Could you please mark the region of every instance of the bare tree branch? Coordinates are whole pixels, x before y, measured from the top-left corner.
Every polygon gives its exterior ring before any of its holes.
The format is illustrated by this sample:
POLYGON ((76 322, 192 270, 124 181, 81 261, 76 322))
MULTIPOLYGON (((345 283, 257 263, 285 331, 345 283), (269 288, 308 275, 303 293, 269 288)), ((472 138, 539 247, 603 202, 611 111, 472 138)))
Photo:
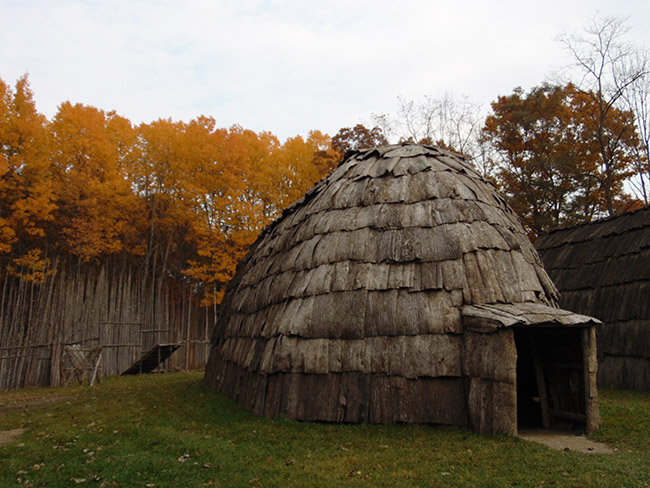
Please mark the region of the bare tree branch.
MULTIPOLYGON (((622 110, 632 110, 629 101, 631 90, 647 77, 648 69, 647 55, 639 57, 637 47, 624 39, 629 29, 626 24, 627 18, 594 16, 582 34, 566 35, 559 37, 573 61, 571 73, 578 76, 577 88, 595 100, 598 107, 598 122, 597 141, 600 148, 601 164, 604 174, 608 175, 617 172, 632 170, 632 166, 638 166, 626 161, 619 156, 620 134, 610 134, 605 129, 610 112, 615 108, 622 110)), ((610 188, 605 188, 607 208, 610 215, 614 212, 613 194, 610 188)), ((631 127, 622 129, 626 131, 636 131, 635 124, 631 121, 631 127)), ((644 198, 647 204, 647 194, 644 198)))

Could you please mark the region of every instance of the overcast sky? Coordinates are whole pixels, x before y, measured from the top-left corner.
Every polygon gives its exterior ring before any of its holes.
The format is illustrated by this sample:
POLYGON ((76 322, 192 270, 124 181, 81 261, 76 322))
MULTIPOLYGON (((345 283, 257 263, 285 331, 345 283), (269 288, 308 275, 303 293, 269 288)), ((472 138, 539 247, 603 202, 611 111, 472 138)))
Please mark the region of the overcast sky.
POLYGON ((17 78, 28 72, 38 109, 50 119, 65 100, 116 112, 137 124, 163 118, 188 121, 202 114, 214 117, 219 127, 239 124, 248 129, 273 132, 282 140, 316 128, 333 135, 342 127, 369 122, 371 114, 396 114, 398 96, 419 100, 426 95, 441 96, 446 92, 488 105, 496 96, 509 94, 517 85, 527 89, 540 84, 568 60, 556 38, 564 31, 580 32, 594 14, 629 16, 629 40, 650 47, 650 0, 548 0, 531 2, 471 0, 192 0, 0 0, 0 79, 13 86, 17 78))

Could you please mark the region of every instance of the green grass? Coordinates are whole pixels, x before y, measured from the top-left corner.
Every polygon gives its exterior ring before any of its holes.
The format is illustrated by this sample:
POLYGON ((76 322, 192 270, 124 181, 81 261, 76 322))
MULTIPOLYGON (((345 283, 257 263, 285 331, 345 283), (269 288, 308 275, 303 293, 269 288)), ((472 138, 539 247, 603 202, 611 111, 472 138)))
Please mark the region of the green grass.
POLYGON ((0 394, 0 431, 24 427, 25 431, 14 443, 0 445, 0 486, 197 487, 325 487, 346 486, 385 487, 403 486, 532 487, 650 487, 650 395, 609 390, 601 391, 602 430, 593 437, 617 449, 615 455, 584 454, 554 450, 510 436, 480 436, 464 430, 420 425, 335 425, 264 419, 246 412, 225 396, 204 388, 200 372, 106 379, 100 386, 25 390, 0 394))

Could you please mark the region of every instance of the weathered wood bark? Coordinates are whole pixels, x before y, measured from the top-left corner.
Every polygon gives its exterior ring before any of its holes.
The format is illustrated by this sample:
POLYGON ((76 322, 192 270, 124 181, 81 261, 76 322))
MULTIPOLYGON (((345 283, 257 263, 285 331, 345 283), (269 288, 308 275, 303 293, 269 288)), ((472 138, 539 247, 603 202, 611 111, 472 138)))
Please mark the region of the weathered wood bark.
POLYGON ((468 162, 456 155, 430 146, 398 145, 355 153, 261 233, 228 285, 214 331, 205 381, 209 387, 221 390, 246 407, 262 415, 340 422, 422 422, 468 426, 480 432, 517 432, 516 350, 511 327, 550 324, 560 327, 593 327, 592 319, 556 309, 556 292, 527 236, 508 205, 468 162))

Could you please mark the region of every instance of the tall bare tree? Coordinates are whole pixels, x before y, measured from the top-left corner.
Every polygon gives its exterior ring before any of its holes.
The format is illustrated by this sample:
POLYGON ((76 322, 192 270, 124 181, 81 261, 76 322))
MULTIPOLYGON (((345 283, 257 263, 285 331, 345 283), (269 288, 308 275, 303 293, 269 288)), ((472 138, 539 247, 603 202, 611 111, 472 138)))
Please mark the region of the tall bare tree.
POLYGON ((636 174, 631 184, 636 194, 643 200, 646 205, 650 204, 650 72, 648 68, 650 64, 650 53, 646 48, 637 52, 633 62, 633 66, 645 66, 644 74, 633 82, 623 94, 628 108, 634 115, 636 122, 637 134, 639 142, 634 163, 636 174))
POLYGON ((622 139, 630 136, 629 131, 635 131, 634 123, 622 127, 620 132, 612 133, 605 130, 611 112, 615 107, 624 108, 625 94, 641 79, 647 75, 648 65, 646 57, 637 57, 638 49, 624 38, 628 31, 626 19, 615 17, 604 17, 594 16, 582 34, 563 35, 560 39, 573 60, 571 73, 578 76, 577 87, 585 94, 593 98, 598 108, 595 121, 598 125, 596 136, 599 149, 601 170, 604 176, 603 187, 608 211, 610 215, 614 212, 614 196, 611 190, 614 174, 629 170, 633 174, 633 168, 623 168, 624 162, 619 156, 619 146, 622 139))
POLYGON ((410 99, 399 98, 398 119, 396 123, 398 132, 402 140, 435 144, 445 147, 470 157, 474 157, 478 151, 478 140, 483 119, 480 105, 465 97, 458 99, 447 91, 442 97, 425 96, 423 101, 418 102, 410 99))

